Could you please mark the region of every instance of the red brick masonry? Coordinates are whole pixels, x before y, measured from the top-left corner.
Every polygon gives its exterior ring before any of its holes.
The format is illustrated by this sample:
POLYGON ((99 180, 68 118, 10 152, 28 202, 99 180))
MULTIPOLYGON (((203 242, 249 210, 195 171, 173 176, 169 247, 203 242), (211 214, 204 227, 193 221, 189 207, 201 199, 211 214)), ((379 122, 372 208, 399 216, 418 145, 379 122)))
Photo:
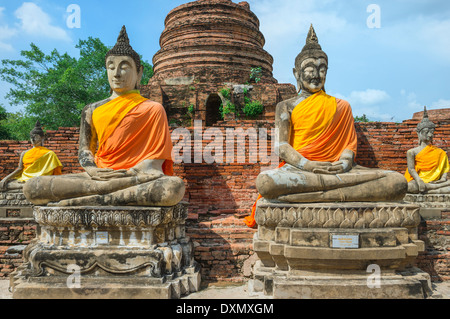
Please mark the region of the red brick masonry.
MULTIPOLYGON (((248 152, 249 141, 245 143, 247 156, 244 162, 213 164, 201 163, 175 164, 175 174, 183 179, 186 184, 185 200, 190 202, 187 232, 194 242, 196 260, 201 263, 203 280, 243 281, 248 273, 247 261, 252 254, 252 238, 255 230, 247 228, 242 221, 242 217, 248 214, 250 208, 257 196, 254 182, 262 168, 267 168, 268 164, 249 163, 248 152)), ((417 135, 415 131, 418 120, 409 120, 401 123, 355 123, 359 141, 356 162, 363 166, 393 170, 404 173, 406 166, 406 151, 417 145, 417 135)), ((448 242, 450 217, 447 211, 441 219, 423 221, 420 234, 427 244, 427 251, 418 257, 418 266, 431 274, 434 280, 449 280, 449 261, 448 244, 438 244, 448 242)), ((25 244, 34 236, 35 225, 32 221, 2 220, 0 224, 0 276, 4 276, 13 270, 20 261, 20 255, 6 254, 6 249, 12 245, 25 244)), ((64 166, 63 174, 83 171, 78 163, 77 153, 79 132, 78 128, 61 128, 56 131, 48 131, 46 146, 56 152, 64 166)), ((20 152, 31 147, 28 141, 0 141, 0 179, 16 168, 20 152)), ((246 130, 250 128, 272 128, 274 123, 258 121, 220 122, 217 127, 225 138, 227 129, 242 128, 246 130)), ((438 124, 435 136, 435 145, 447 151, 450 149, 450 121, 442 120, 438 124)), ((235 154, 244 145, 234 142, 235 154)), ((192 158, 194 158, 194 142, 192 137, 192 158)), ((212 141, 204 140, 203 148, 212 141)), ((194 128, 187 128, 193 137, 194 128)), ((225 154, 226 146, 224 137, 223 148, 225 154)), ((175 139, 174 146, 179 141, 175 139)))

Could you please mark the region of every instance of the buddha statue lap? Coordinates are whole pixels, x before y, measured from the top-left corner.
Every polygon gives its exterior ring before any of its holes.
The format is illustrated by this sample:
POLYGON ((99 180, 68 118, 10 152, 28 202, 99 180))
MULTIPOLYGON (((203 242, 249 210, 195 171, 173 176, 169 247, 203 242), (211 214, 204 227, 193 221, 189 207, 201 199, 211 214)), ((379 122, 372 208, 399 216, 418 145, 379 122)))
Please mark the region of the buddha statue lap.
MULTIPOLYGON (((408 187, 405 179, 400 173, 384 170, 367 168, 354 164, 357 148, 357 139, 351 107, 347 101, 330 96, 324 92, 328 65, 328 57, 322 50, 314 30, 311 25, 304 48, 296 58, 294 72, 301 95, 281 102, 276 107, 275 125, 279 132, 279 155, 282 162, 277 169, 262 172, 257 178, 256 183, 260 198, 281 202, 302 203, 329 202, 365 202, 402 200, 408 187)), ((252 215, 244 219, 249 228, 254 226, 255 203, 252 210, 252 215)))
POLYGON ((405 173, 405 177, 408 182, 407 194, 450 194, 450 180, 447 180, 447 175, 450 168, 449 164, 448 157, 445 151, 432 145, 435 130, 436 126, 433 122, 429 120, 426 108, 424 108, 424 114, 423 119, 418 125, 416 129, 419 141, 419 146, 407 151, 407 169, 405 173))
POLYGON ((130 46, 125 27, 123 27, 116 44, 106 55, 105 62, 112 94, 108 99, 85 106, 82 112, 79 147, 79 162, 86 172, 59 176, 44 176, 30 180, 24 187, 24 193, 28 200, 36 205, 61 206, 172 206, 180 202, 184 195, 185 188, 184 183, 180 178, 173 176, 173 163, 171 157, 172 145, 166 113, 162 105, 142 97, 137 89, 142 78, 143 70, 139 56, 130 46))
POLYGON ((15 170, 0 181, 0 191, 7 192, 21 192, 25 184, 25 182, 33 178, 40 176, 61 175, 62 169, 62 165, 56 154, 52 151, 43 146, 45 139, 45 134, 39 121, 37 121, 35 126, 30 133, 30 140, 33 146, 34 147, 21 153, 18 166, 15 170))

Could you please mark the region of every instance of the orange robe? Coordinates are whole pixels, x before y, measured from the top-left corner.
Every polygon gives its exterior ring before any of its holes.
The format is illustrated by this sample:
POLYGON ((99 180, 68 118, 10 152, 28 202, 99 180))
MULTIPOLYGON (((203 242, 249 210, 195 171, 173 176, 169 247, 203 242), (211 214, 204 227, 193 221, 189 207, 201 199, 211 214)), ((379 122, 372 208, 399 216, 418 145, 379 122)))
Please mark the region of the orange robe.
POLYGON ((95 157, 96 164, 99 168, 128 169, 147 159, 156 159, 165 160, 163 164, 163 172, 167 175, 173 175, 172 144, 166 113, 162 105, 156 102, 150 101, 143 97, 137 91, 132 91, 113 100, 97 108, 93 113, 93 124, 97 134, 99 142, 99 147, 95 157))
POLYGON ((26 152, 22 158, 23 169, 21 175, 16 179, 19 181, 24 182, 34 177, 40 176, 51 175, 62 175, 62 165, 56 154, 52 151, 42 146, 36 146, 26 152))
MULTIPOLYGON (((326 162, 335 162, 339 160, 344 150, 351 150, 356 156, 357 146, 357 137, 351 108, 348 102, 328 95, 324 92, 320 91, 299 103, 294 109, 291 116, 291 132, 289 144, 304 157, 308 160, 326 162)), ((251 210, 251 215, 244 218, 246 225, 253 228, 256 224, 254 217, 257 201, 263 196, 259 195, 251 210)), ((278 168, 283 166, 286 162, 282 162, 278 168)))
MULTIPOLYGON (((426 183, 432 182, 440 179, 444 173, 449 173, 449 164, 448 157, 445 151, 436 147, 432 145, 428 145, 416 155, 415 160, 415 169, 421 179, 426 183)), ((409 183, 413 178, 407 169, 405 173, 405 177, 409 183)))

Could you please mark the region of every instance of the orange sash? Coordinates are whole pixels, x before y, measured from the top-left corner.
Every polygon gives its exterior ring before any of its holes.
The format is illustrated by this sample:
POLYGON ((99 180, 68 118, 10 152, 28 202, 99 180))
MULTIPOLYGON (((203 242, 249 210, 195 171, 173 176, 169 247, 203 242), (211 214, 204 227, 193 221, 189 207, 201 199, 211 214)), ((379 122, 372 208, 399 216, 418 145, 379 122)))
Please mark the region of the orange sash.
POLYGON ((357 137, 351 108, 348 102, 330 96, 321 91, 304 100, 298 106, 294 108, 291 118, 291 137, 290 144, 303 156, 309 160, 325 162, 333 162, 338 161, 344 150, 349 149, 356 155, 357 149, 357 137))
MULTIPOLYGON (((426 183, 438 180, 442 177, 443 174, 449 172, 449 164, 448 157, 445 151, 436 147, 432 145, 429 145, 416 155, 415 162, 415 169, 421 179, 426 183)), ((405 173, 405 177, 409 183, 413 178, 407 169, 405 173)))
POLYGON ((95 157, 96 164, 99 168, 128 169, 147 159, 158 159, 165 160, 163 164, 163 172, 167 175, 173 175, 172 144, 166 113, 162 105, 148 100, 134 91, 132 91, 113 100, 97 108, 93 113, 93 124, 99 140, 99 147, 95 157))
POLYGON ((39 176, 52 175, 61 175, 62 171, 62 165, 56 154, 52 151, 42 146, 36 146, 26 152, 22 158, 22 162, 23 166, 22 173, 17 179, 20 181, 26 181, 31 178, 39 176))

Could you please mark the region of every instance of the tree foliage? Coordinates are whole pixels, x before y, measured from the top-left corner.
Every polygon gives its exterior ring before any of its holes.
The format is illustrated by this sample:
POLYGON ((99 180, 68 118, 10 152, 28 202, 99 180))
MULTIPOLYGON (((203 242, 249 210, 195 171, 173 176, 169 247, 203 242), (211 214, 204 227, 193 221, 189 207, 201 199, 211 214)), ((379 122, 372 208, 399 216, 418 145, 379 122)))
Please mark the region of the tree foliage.
POLYGON ((368 119, 370 118, 367 118, 366 114, 361 115, 363 116, 355 116, 354 119, 355 122, 370 122, 372 121, 368 119))
MULTIPOLYGON (((105 67, 105 56, 109 49, 100 39, 90 37, 86 40, 80 40, 76 46, 80 53, 78 59, 70 56, 66 53, 60 54, 55 48, 50 54, 46 54, 34 44, 30 44, 30 50, 21 51, 22 60, 3 60, 0 69, 0 78, 13 85, 6 97, 12 105, 23 106, 25 111, 12 114, 6 113, 6 119, 0 120, 1 127, 6 128, 11 138, 27 138, 37 118, 46 129, 56 130, 60 127, 74 127, 79 126, 80 122, 81 111, 85 105, 107 98, 111 94, 105 67)), ((142 61, 144 68, 144 74, 142 84, 146 84, 153 74, 152 66, 147 61, 142 61)))
POLYGON ((8 114, 6 111, 6 110, 0 103, 0 140, 3 140, 10 139, 10 136, 7 129, 4 125, 3 123, 7 120, 8 114))

